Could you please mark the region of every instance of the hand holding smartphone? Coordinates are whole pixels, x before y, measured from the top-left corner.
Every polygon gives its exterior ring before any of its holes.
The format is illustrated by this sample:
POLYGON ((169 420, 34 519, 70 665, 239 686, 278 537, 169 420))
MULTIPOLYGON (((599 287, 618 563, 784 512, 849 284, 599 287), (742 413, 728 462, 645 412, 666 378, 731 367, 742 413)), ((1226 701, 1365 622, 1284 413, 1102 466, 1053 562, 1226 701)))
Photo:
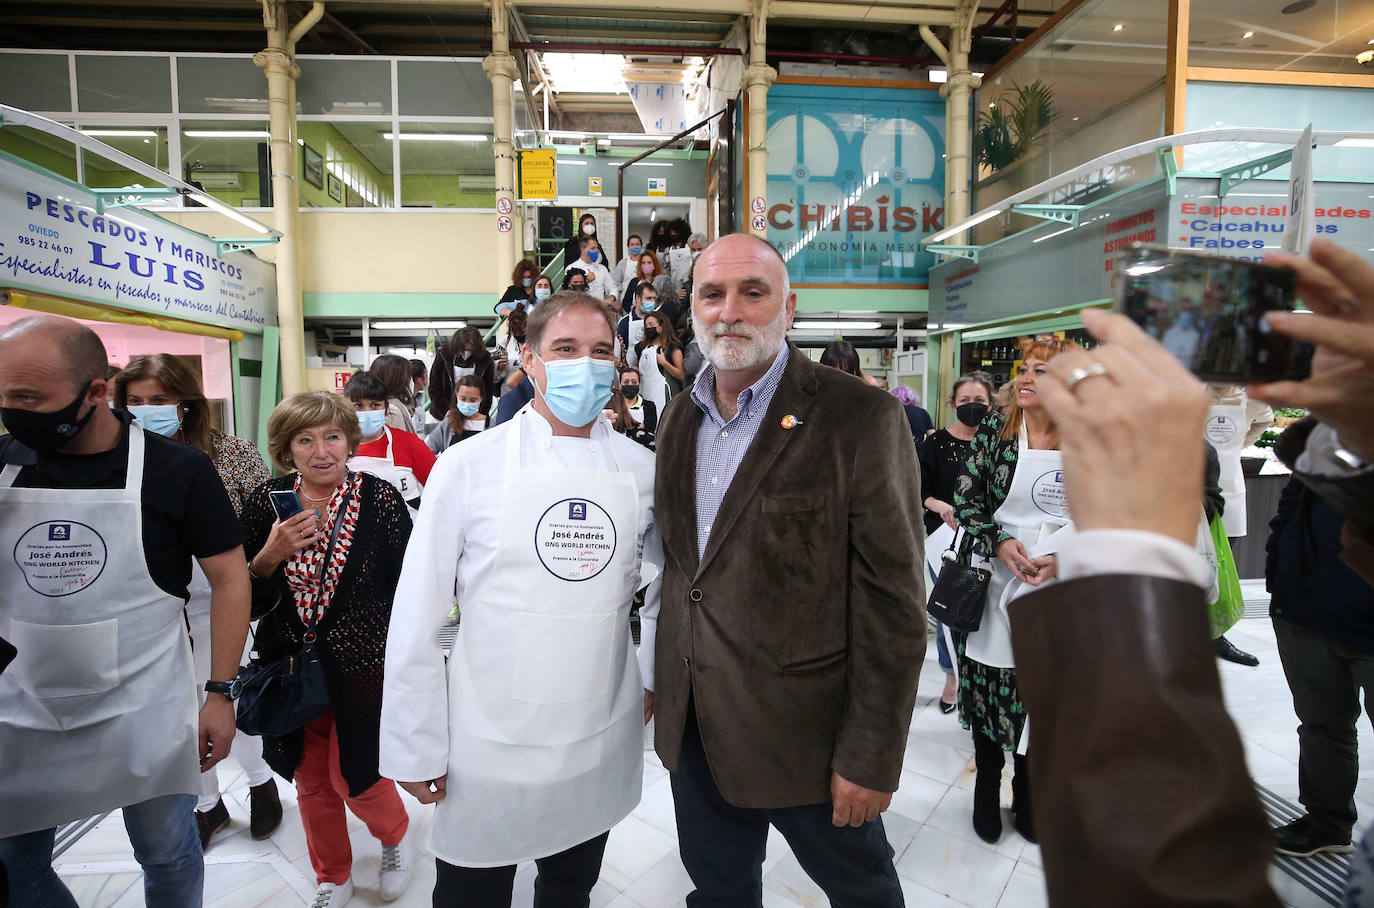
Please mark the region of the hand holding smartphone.
POLYGON ((274 490, 269 492, 269 498, 277 515, 279 522, 284 522, 304 510, 297 495, 294 490, 274 490))
POLYGON ((1296 275, 1290 268, 1136 243, 1125 252, 1117 266, 1115 308, 1132 319, 1194 373, 1204 381, 1229 384, 1270 381, 1288 376, 1293 341, 1269 328, 1264 317, 1269 312, 1294 309, 1296 275))

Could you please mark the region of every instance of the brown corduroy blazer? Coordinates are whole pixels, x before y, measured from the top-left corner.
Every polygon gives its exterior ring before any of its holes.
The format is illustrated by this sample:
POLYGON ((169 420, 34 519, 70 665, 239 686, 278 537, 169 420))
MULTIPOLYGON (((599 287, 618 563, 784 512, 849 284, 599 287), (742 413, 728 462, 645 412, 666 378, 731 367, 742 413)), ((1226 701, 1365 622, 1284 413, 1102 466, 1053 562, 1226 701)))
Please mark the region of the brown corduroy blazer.
POLYGON ((703 414, 687 393, 672 400, 659 421, 655 506, 666 556, 655 652, 656 750, 667 768, 676 770, 689 700, 693 697, 703 743, 716 784, 729 803, 746 808, 775 808, 829 802, 831 771, 866 788, 893 792, 898 784, 925 644, 923 525, 918 466, 902 406, 894 397, 836 370, 815 364, 792 346, 784 377, 719 509, 703 558, 698 558, 696 515, 696 439, 703 414))

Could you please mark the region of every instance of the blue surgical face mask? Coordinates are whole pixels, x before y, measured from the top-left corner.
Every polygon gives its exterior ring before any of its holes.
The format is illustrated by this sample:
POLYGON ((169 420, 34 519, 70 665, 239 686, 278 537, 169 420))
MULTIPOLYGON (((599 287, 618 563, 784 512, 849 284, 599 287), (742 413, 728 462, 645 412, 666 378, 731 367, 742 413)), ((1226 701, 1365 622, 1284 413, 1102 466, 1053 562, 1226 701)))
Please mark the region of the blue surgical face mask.
POLYGON ((457 401, 455 405, 459 413, 466 417, 472 417, 476 415, 480 407, 480 402, 473 402, 457 401))
POLYGON ((527 277, 522 279, 522 285, 524 288, 528 288, 532 286, 533 282, 532 278, 527 277))
POLYGON ((153 405, 131 406, 128 409, 142 429, 163 436, 172 437, 179 431, 181 424, 177 404, 153 405))
POLYGON ((548 298, 552 292, 550 287, 538 287, 534 289, 535 302, 542 302, 548 298))
POLYGON ((644 299, 641 303, 641 309, 646 314, 654 311, 657 307, 656 300, 644 299))
POLYGON ((599 250, 588 250, 588 260, 593 263, 597 262, 600 254, 599 250))
POLYGON ((636 245, 634 246, 630 246, 628 250, 631 256, 636 257, 636 258, 642 254, 643 250, 643 245, 636 245))
POLYGON ((356 411, 362 436, 365 438, 369 438, 382 432, 384 428, 386 415, 386 410, 370 410, 366 411, 356 411))
POLYGON ((588 425, 600 416, 602 410, 610 399, 616 374, 615 363, 611 360, 604 360, 587 357, 546 361, 536 353, 536 357, 545 365, 546 388, 541 390, 536 387, 554 416, 567 426, 580 427, 588 425))

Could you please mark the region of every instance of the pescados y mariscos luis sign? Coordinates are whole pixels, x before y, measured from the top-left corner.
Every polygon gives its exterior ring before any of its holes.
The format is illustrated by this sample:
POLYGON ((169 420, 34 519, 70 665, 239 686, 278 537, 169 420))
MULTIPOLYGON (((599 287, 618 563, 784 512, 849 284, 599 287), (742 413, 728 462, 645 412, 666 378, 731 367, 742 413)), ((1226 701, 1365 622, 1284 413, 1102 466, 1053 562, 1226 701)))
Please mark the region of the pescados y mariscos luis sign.
POLYGON ((31 170, 11 160, 0 158, 0 285, 255 333, 276 321, 275 267, 243 251, 219 255, 215 241, 135 208, 121 206, 99 214, 94 195, 82 187, 31 170))
POLYGON ((925 285, 935 257, 921 246, 921 238, 944 227, 944 102, 936 91, 780 84, 769 91, 768 196, 763 211, 752 214, 763 219, 768 239, 786 259, 792 282, 925 285))

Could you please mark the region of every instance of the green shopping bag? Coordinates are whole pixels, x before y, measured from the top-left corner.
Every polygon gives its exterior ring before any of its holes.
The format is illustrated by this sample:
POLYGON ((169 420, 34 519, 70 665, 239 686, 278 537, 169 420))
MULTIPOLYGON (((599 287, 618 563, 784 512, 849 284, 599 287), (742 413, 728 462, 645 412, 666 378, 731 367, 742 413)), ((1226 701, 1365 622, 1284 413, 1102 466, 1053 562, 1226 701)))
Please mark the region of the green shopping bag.
POLYGON ((1210 523, 1210 531, 1216 555, 1218 598, 1209 603, 1209 617, 1213 639, 1220 637, 1233 627, 1244 614, 1244 600, 1236 565, 1220 515, 1213 517, 1210 523))

